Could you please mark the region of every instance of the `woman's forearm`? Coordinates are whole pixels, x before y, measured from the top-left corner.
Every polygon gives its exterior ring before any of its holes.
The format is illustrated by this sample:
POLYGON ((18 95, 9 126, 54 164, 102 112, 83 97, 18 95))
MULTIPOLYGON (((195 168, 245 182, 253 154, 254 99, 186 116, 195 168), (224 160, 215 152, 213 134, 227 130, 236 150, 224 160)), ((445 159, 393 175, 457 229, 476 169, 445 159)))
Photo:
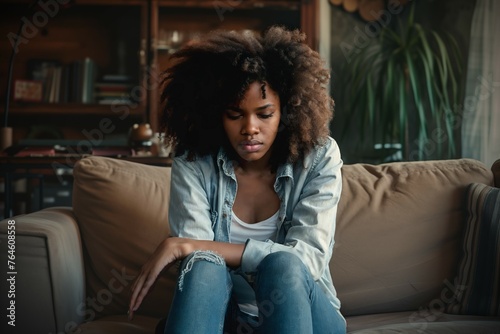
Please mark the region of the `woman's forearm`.
POLYGON ((197 250, 205 250, 212 251, 218 254, 223 257, 227 265, 228 266, 234 268, 241 266, 241 260, 242 256, 245 246, 244 244, 234 244, 225 242, 221 242, 205 240, 185 239, 187 247, 183 253, 184 257, 188 256, 188 255, 197 250))

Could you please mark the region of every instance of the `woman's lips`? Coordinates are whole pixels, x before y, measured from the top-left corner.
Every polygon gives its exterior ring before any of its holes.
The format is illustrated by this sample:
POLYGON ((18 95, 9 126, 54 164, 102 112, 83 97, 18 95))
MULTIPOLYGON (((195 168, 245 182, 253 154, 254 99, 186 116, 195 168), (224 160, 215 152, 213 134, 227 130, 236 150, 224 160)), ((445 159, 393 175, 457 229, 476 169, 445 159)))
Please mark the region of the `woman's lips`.
POLYGON ((240 142, 240 147, 241 147, 243 151, 250 153, 258 151, 263 145, 263 143, 258 141, 253 140, 251 141, 240 142))

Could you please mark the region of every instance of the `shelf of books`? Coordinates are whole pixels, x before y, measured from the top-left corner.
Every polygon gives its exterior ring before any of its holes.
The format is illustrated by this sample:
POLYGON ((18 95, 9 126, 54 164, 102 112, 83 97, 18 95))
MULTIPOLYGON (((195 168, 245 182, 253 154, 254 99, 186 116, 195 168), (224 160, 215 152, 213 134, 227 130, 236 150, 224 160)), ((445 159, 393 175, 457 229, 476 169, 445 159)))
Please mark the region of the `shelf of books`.
POLYGON ((107 74, 99 75, 97 66, 95 62, 92 58, 87 57, 83 59, 64 64, 55 60, 46 60, 32 59, 28 61, 28 71, 30 75, 28 80, 16 80, 14 87, 14 100, 21 101, 57 103, 81 103, 114 104, 118 103, 123 104, 131 104, 139 98, 132 96, 134 86, 130 76, 121 74, 107 74))
POLYGON ((65 64, 58 61, 33 59, 28 62, 29 80, 16 80, 14 84, 14 100, 11 109, 11 113, 44 113, 87 114, 112 114, 118 112, 123 112, 126 108, 128 113, 136 115, 143 114, 144 108, 140 94, 143 90, 138 84, 133 85, 133 80, 130 76, 122 74, 99 74, 95 61, 88 57, 65 64))

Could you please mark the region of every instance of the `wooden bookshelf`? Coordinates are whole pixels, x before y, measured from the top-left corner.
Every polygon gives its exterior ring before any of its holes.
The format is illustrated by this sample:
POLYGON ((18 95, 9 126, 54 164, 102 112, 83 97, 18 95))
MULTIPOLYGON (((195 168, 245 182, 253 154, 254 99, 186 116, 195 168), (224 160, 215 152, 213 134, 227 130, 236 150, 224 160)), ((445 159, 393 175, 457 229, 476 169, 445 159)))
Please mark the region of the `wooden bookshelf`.
MULTIPOLYGON (((175 31, 186 36, 205 32, 215 29, 247 29, 261 31, 274 23, 304 30, 308 36, 308 44, 317 49, 316 13, 318 0, 243 0, 239 1, 209 0, 73 0, 64 8, 58 8, 56 15, 49 15, 36 5, 30 12, 27 8, 32 0, 4 0, 0 17, 0 34, 6 36, 17 31, 22 17, 33 24, 34 14, 40 12, 47 17, 46 22, 38 22, 35 26, 37 31, 20 44, 13 68, 13 80, 32 80, 29 63, 35 60, 55 60, 64 66, 86 58, 92 59, 96 66, 95 83, 104 75, 120 74, 129 78, 130 95, 134 95, 133 104, 100 104, 95 99, 87 103, 60 98, 56 103, 12 101, 8 121, 14 126, 14 142, 28 135, 34 120, 49 122, 57 117, 66 118, 57 125, 73 129, 63 129, 63 133, 78 137, 83 125, 94 124, 86 119, 91 118, 118 116, 116 110, 127 111, 130 115, 120 123, 120 133, 112 134, 127 136, 127 129, 135 123, 150 122, 154 132, 158 131, 159 90, 148 87, 147 80, 153 75, 157 75, 169 65, 169 49, 163 41, 165 34, 175 31)), ((8 64, 12 46, 8 38, 0 40, 0 78, 7 78, 8 64)), ((0 114, 4 114, 6 80, 0 80, 0 114)))

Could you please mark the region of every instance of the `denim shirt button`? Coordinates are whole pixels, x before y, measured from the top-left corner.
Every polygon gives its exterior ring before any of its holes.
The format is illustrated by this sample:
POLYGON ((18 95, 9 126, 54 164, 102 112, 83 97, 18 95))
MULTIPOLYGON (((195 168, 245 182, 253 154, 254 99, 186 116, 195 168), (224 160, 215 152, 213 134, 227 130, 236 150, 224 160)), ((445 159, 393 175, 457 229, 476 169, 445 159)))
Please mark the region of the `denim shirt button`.
POLYGON ((227 218, 227 214, 225 212, 222 216, 224 219, 227 218))

